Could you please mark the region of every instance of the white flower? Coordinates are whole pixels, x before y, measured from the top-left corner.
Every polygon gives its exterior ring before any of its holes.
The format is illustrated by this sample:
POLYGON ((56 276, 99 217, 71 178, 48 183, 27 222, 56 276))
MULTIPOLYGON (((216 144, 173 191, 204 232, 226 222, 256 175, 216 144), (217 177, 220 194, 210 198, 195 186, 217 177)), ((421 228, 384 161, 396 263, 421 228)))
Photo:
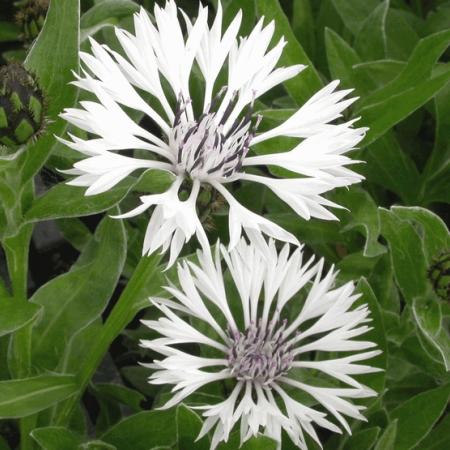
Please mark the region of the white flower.
POLYGON ((352 281, 338 287, 334 286, 337 273, 332 269, 323 277, 323 260, 313 265, 313 257, 304 263, 301 249, 297 247, 291 254, 287 243, 278 254, 272 239, 264 252, 241 239, 231 251, 217 244, 214 259, 209 252, 198 252, 199 265, 186 261, 178 264, 179 288, 173 286, 165 287, 174 300, 159 298, 151 300, 164 314, 159 320, 143 321, 146 325, 163 337, 140 342, 142 346, 162 354, 165 358, 146 365, 156 371, 150 377, 150 384, 173 384, 173 396, 163 407, 170 408, 209 383, 228 380, 229 392, 224 401, 214 405, 200 406, 205 420, 199 438, 214 428, 211 449, 215 449, 219 442, 227 440, 234 426, 240 421, 241 442, 261 432, 278 441, 281 449, 281 434, 283 429, 299 448, 306 450, 305 434, 320 444, 314 425, 340 433, 339 425, 351 433, 346 417, 365 420, 361 413, 365 407, 353 404, 350 400, 375 396, 375 392, 352 377, 380 370, 358 362, 380 354, 374 343, 358 338, 369 330, 369 310, 367 305, 352 307, 360 295, 355 293, 352 281), (226 284, 222 270, 220 251, 233 281, 226 284), (198 346, 200 353, 195 355, 177 348, 177 344, 189 344, 190 351, 198 346), (344 357, 331 356, 322 352, 346 352, 344 357), (313 360, 310 352, 317 354, 313 360))
POLYGON ((359 182, 363 178, 346 167, 353 162, 346 154, 360 142, 365 132, 365 128, 353 128, 354 121, 338 124, 332 124, 356 98, 345 99, 351 91, 337 89, 338 81, 332 82, 318 92, 285 122, 272 130, 257 134, 260 116, 253 118, 253 102, 271 88, 299 74, 305 66, 276 67, 286 42, 282 39, 271 47, 275 23, 264 24, 261 18, 249 36, 238 38, 241 19, 240 12, 226 30, 222 30, 222 8, 219 1, 216 15, 211 28, 207 22, 208 8, 200 5, 197 18, 193 24, 184 12, 182 21, 173 0, 168 0, 164 8, 155 5, 153 22, 143 8, 134 18, 135 34, 116 28, 116 34, 123 51, 119 53, 91 39, 92 54, 82 52, 83 71, 73 84, 95 95, 96 101, 81 101, 81 109, 66 109, 62 117, 93 136, 87 140, 74 136, 62 142, 88 157, 66 172, 76 176, 69 184, 88 187, 85 195, 95 195, 106 191, 131 174, 140 170, 155 169, 171 172, 176 179, 167 194, 142 196, 140 206, 125 216, 129 217, 155 206, 143 250, 145 255, 159 248, 171 248, 171 262, 175 261, 183 245, 194 233, 203 245, 208 240, 198 217, 198 196, 202 189, 214 189, 230 204, 229 226, 232 237, 230 248, 238 242, 243 230, 251 240, 261 242, 262 234, 291 243, 298 243, 295 237, 272 222, 255 214, 237 202, 225 185, 236 181, 261 183, 269 188, 304 218, 337 219, 326 207, 337 206, 321 195, 333 188, 359 182), (280 153, 250 156, 252 146, 278 136, 298 137, 299 143, 292 149, 282 148, 280 153), (253 173, 261 166, 278 166, 301 176, 286 180, 253 173), (194 68, 198 71, 204 94, 200 105, 192 103, 189 86, 194 68), (139 112, 151 126, 136 123, 129 115, 130 109, 139 112), (140 150, 141 158, 119 154, 121 150, 140 150), (221 72, 226 80, 226 86, 219 86, 218 79, 221 72), (181 191, 188 191, 189 200, 180 200, 181 191), (244 170, 253 167, 251 175, 244 170))

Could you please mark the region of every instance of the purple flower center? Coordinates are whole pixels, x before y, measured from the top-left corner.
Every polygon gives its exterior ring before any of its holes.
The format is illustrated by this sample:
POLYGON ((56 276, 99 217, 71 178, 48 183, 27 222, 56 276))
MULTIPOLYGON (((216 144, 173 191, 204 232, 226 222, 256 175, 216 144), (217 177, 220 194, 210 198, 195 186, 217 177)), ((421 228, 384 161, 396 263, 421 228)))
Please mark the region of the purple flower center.
POLYGON ((233 342, 228 354, 228 360, 232 373, 238 380, 251 381, 265 385, 269 384, 284 374, 289 370, 294 357, 288 344, 284 343, 283 332, 286 326, 285 322, 281 324, 278 322, 269 324, 267 327, 262 327, 260 321, 259 324, 251 324, 244 332, 236 331, 228 332, 233 342))

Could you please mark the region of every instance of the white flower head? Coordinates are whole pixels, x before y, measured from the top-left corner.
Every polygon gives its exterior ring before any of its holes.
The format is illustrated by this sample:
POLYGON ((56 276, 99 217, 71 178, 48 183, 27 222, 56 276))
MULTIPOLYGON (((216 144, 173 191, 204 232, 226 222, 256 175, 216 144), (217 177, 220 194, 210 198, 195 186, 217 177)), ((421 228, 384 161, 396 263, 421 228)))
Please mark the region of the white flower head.
POLYGON ((243 230, 249 238, 260 243, 263 235, 297 244, 295 237, 274 223, 257 215, 236 201, 226 185, 239 181, 259 183, 268 187, 303 218, 337 219, 326 207, 339 207, 322 196, 326 191, 361 181, 361 176, 346 167, 354 161, 345 154, 361 141, 366 129, 353 127, 354 121, 337 124, 333 123, 356 98, 346 99, 351 90, 337 90, 338 82, 332 82, 318 92, 285 122, 271 130, 257 134, 260 117, 253 114, 254 101, 273 87, 299 74, 305 66, 276 67, 286 43, 283 38, 273 45, 274 23, 265 24, 263 17, 247 37, 238 37, 241 20, 240 12, 226 29, 222 29, 222 9, 220 1, 211 27, 207 23, 208 9, 200 4, 197 18, 193 23, 183 12, 179 12, 173 0, 168 0, 164 7, 155 6, 153 21, 144 9, 134 15, 134 34, 116 27, 116 35, 122 48, 120 53, 91 39, 91 53, 81 52, 82 73, 73 84, 95 95, 96 101, 81 101, 81 108, 66 109, 62 115, 65 120, 92 135, 88 140, 70 135, 72 139, 61 141, 87 157, 67 172, 76 176, 69 184, 87 187, 86 195, 95 195, 107 191, 128 176, 141 170, 156 169, 171 172, 176 180, 166 194, 141 196, 141 205, 125 216, 139 214, 151 207, 155 207, 144 244, 143 253, 171 248, 171 262, 175 261, 184 244, 195 234, 203 246, 207 240, 198 212, 198 197, 204 189, 212 189, 229 204, 230 248, 237 243, 243 230), (279 136, 298 138, 299 142, 293 149, 281 148, 279 153, 250 156, 254 145, 279 136), (298 174, 298 178, 281 179, 253 173, 263 166, 277 166, 298 174), (194 104, 189 89, 195 68, 199 72, 204 94, 200 104, 194 104), (135 110, 147 119, 139 124, 130 117, 129 110, 135 110), (129 150, 140 150, 141 158, 130 156, 129 150), (220 73, 226 80, 225 87, 218 84, 220 73), (187 191, 188 200, 180 200, 181 193, 187 191), (245 171, 253 167, 251 175, 245 171))
POLYGON ((146 325, 163 336, 152 340, 142 340, 141 345, 165 356, 147 365, 154 370, 149 383, 173 385, 173 396, 163 407, 172 407, 209 383, 216 382, 227 383, 229 393, 225 400, 217 404, 199 407, 205 419, 199 438, 213 429, 211 449, 215 449, 219 442, 226 441, 235 425, 240 422, 241 442, 262 433, 278 441, 280 449, 282 429, 299 448, 306 450, 305 435, 309 436, 320 445, 315 425, 340 434, 341 427, 350 432, 346 416, 355 419, 365 420, 361 413, 363 406, 352 403, 351 399, 372 397, 377 394, 352 376, 375 372, 379 369, 358 362, 380 354, 372 342, 359 338, 370 329, 368 305, 353 306, 359 297, 352 281, 335 288, 336 272, 332 269, 323 276, 323 260, 314 264, 313 258, 304 262, 302 250, 298 247, 291 253, 287 243, 278 254, 272 239, 264 252, 242 238, 231 251, 217 244, 214 258, 207 252, 198 251, 199 264, 182 262, 178 264, 179 288, 172 286, 166 288, 174 300, 159 298, 151 300, 164 314, 159 320, 143 321, 146 325), (222 270, 221 253, 232 280, 228 284, 222 270), (177 344, 189 344, 191 354, 179 348, 177 344), (331 357, 327 352, 346 353, 331 357), (200 351, 194 354, 195 343, 200 351))

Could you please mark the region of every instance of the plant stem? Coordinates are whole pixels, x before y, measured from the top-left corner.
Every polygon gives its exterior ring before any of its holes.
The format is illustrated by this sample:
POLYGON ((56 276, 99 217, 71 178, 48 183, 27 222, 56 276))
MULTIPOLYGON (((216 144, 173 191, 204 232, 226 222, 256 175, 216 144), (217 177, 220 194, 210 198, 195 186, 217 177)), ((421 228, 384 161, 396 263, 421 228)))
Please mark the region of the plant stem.
MULTIPOLYGON (((32 231, 32 225, 24 225, 16 235, 9 237, 4 240, 3 245, 6 257, 13 296, 16 302, 27 302, 28 255, 32 231)), ((16 332, 11 339, 9 357, 9 369, 14 378, 26 378, 29 374, 31 363, 31 339, 32 325, 24 327, 16 332)), ((35 428, 36 416, 25 417, 20 419, 20 445, 21 450, 33 450, 34 443, 30 436, 30 432, 35 428)))
POLYGON ((114 340, 134 317, 140 308, 139 301, 147 286, 155 275, 159 275, 158 264, 161 257, 155 254, 148 257, 142 257, 128 283, 105 323, 99 336, 94 345, 87 353, 85 361, 83 362, 77 375, 79 386, 79 394, 71 397, 61 404, 56 413, 56 417, 54 425, 61 426, 67 426, 70 420, 73 410, 97 369, 109 347, 114 340))

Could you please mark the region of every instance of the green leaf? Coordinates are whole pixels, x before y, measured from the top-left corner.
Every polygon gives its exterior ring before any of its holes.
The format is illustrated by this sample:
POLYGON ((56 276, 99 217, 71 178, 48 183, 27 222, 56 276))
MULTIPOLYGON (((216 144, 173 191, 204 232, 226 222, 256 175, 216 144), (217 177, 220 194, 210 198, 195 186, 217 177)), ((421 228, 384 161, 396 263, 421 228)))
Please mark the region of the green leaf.
POLYGON ((365 190, 357 187, 352 187, 348 190, 337 190, 334 194, 333 199, 339 204, 349 209, 349 210, 342 213, 340 218, 343 226, 340 231, 343 233, 355 229, 359 230, 364 235, 366 239, 364 247, 364 256, 374 257, 386 252, 385 247, 378 243, 378 239, 380 232, 380 224, 378 208, 373 200, 365 190))
POLYGON ((5 381, 0 381, 0 418, 14 418, 25 417, 40 411, 46 409, 54 404, 63 400, 76 392, 77 386, 75 377, 71 375, 43 375, 31 378, 20 379, 5 381))
POLYGON ((22 328, 36 319, 41 308, 37 305, 23 301, 17 301, 10 299, 2 299, 0 302, 0 336, 12 333, 22 328))
POLYGON ((116 450, 116 448, 114 445, 108 444, 99 440, 95 440, 93 441, 87 442, 79 445, 78 450, 116 450))
POLYGON ((159 446, 166 446, 171 447, 176 441, 176 422, 173 410, 169 411, 153 410, 154 411, 143 412, 124 419, 101 436, 101 440, 114 445, 119 450, 147 450, 159 446))
POLYGON ((366 96, 359 105, 358 115, 362 116, 362 124, 369 126, 369 131, 364 142, 368 145, 379 138, 397 123, 405 118, 432 98, 444 87, 450 78, 450 71, 446 70, 442 73, 432 76, 432 71, 437 60, 450 43, 450 31, 440 32, 419 41, 403 71, 391 82, 371 95, 366 96))
MULTIPOLYGON (((407 64, 401 61, 386 59, 382 59, 384 60, 363 62, 357 64, 353 66, 354 76, 356 80, 363 79, 373 81, 377 89, 387 84, 397 77, 407 64)), ((369 94, 370 90, 368 90, 369 94)))
POLYGON ((393 420, 388 426, 383 433, 375 446, 374 450, 395 450, 394 446, 397 434, 397 420, 393 420))
POLYGON ((365 60, 373 60, 382 59, 386 56, 387 52, 386 19, 389 8, 389 0, 385 0, 376 7, 365 20, 355 39, 354 47, 357 53, 365 60))
MULTIPOLYGON (((450 446, 450 435, 448 431, 450 428, 450 414, 447 414, 429 434, 427 435, 425 439, 420 442, 418 446, 414 447, 414 450, 447 450, 450 446)), ((383 449, 376 449, 379 450, 385 450, 383 449)))
POLYGON ((433 426, 442 414, 447 404, 450 392, 450 385, 446 385, 441 387, 424 392, 411 398, 391 412, 390 416, 392 420, 398 419, 397 430, 397 437, 394 445, 395 450, 407 450, 411 449, 421 441, 429 433, 433 426))
POLYGON ((387 46, 387 56, 395 60, 407 60, 417 44, 419 40, 419 36, 412 24, 408 20, 409 16, 408 12, 399 10, 393 7, 388 10, 386 24, 387 46))
POLYGON ((307 54, 312 58, 315 52, 315 26, 313 13, 310 0, 296 0, 291 7, 293 8, 292 15, 292 28, 294 33, 304 48, 307 54))
POLYGON ((413 303, 413 311, 414 317, 420 329, 428 341, 437 349, 441 356, 444 364, 447 371, 450 371, 450 337, 448 329, 446 325, 446 320, 443 319, 440 305, 435 295, 426 297, 415 299, 413 303))
POLYGON ((377 367, 384 370, 376 373, 369 374, 364 377, 364 383, 380 393, 384 390, 385 385, 388 351, 388 349, 382 316, 377 299, 374 294, 372 288, 364 277, 361 277, 357 285, 357 290, 363 294, 362 297, 358 300, 358 304, 367 304, 370 310, 373 327, 365 336, 366 339, 377 344, 377 349, 382 350, 381 354, 375 357, 370 360, 370 366, 377 367))
POLYGON ((423 179, 422 196, 422 202, 426 204, 442 201, 448 203, 450 198, 450 182, 449 184, 450 159, 450 83, 436 95, 434 100, 435 104, 436 125, 435 129, 434 146, 431 154, 427 161, 422 175, 423 179))
POLYGON ((374 143, 367 147, 363 153, 363 158, 367 163, 361 166, 361 171, 369 181, 373 182, 395 193, 401 198, 403 202, 409 204, 414 203, 418 196, 418 190, 420 186, 420 175, 414 163, 411 159, 401 148, 393 132, 388 132, 374 143), (400 172, 402 176, 397 176, 400 172))
POLYGON ((72 106, 75 102, 77 94, 76 88, 68 83, 73 80, 72 70, 78 71, 79 59, 79 21, 80 11, 79 0, 70 1, 51 1, 43 28, 31 49, 24 65, 36 75, 48 101, 48 117, 52 122, 44 133, 35 143, 30 145, 20 158, 22 182, 24 183, 31 178, 42 166, 50 154, 55 141, 55 135, 61 135, 66 127, 66 122, 57 117, 63 108, 72 106))
POLYGON ((375 443, 378 437, 380 431, 380 427, 374 427, 359 431, 349 437, 345 444, 343 448, 345 450, 370 450, 375 443))
POLYGON ((139 5, 130 0, 104 0, 96 4, 82 15, 80 21, 81 33, 80 40, 82 43, 90 36, 107 27, 119 25, 121 19, 128 17, 139 10, 139 5))
POLYGON ((335 7, 338 12, 340 17, 347 27, 355 36, 358 34, 366 19, 379 4, 379 0, 367 0, 363 1, 359 0, 332 0, 335 7))
POLYGON ((296 38, 293 32, 288 20, 281 7, 278 0, 255 0, 257 8, 258 17, 264 16, 266 23, 274 20, 275 24, 275 31, 273 40, 277 41, 284 36, 287 41, 287 44, 280 59, 279 64, 283 66, 287 66, 297 64, 304 64, 308 66, 301 74, 294 78, 285 82, 286 89, 295 101, 300 104, 312 96, 316 91, 322 87, 322 83, 320 77, 306 53, 296 38))
POLYGON ((26 222, 35 222, 44 220, 85 216, 99 213, 107 210, 118 204, 127 194, 136 182, 136 179, 130 177, 104 193, 92 196, 85 196, 85 189, 80 187, 71 186, 61 183, 55 186, 35 201, 31 208, 25 215, 26 222))
POLYGON ((65 240, 71 244, 74 248, 80 252, 84 250, 89 243, 92 237, 92 235, 89 229, 80 219, 76 218, 58 219, 57 225, 65 240))
POLYGON ((59 427, 45 427, 34 429, 31 433, 32 438, 38 443, 42 450, 78 450, 78 446, 81 441, 81 438, 67 428, 59 427))
POLYGON ((194 448, 200 450, 209 450, 210 446, 209 440, 205 437, 200 440, 201 441, 196 442, 199 433, 203 423, 199 415, 184 405, 182 404, 177 407, 176 412, 177 434, 178 441, 176 448, 177 450, 181 450, 194 448))
POLYGON ((329 71, 332 78, 335 79, 339 79, 344 87, 349 88, 357 88, 361 93, 373 87, 373 83, 366 75, 365 79, 360 76, 361 80, 357 80, 354 73, 353 66, 360 63, 361 59, 354 49, 340 36, 336 32, 329 28, 325 28, 325 45, 329 71))
POLYGON ((239 10, 242 10, 242 20, 240 29, 239 34, 243 36, 249 35, 253 29, 255 24, 256 6, 254 0, 230 0, 224 12, 224 16, 223 23, 228 26, 232 21, 235 17, 239 10))
POLYGON ((139 10, 139 5, 131 0, 104 0, 96 4, 81 16, 80 25, 81 28, 89 28, 97 26, 100 23, 109 20, 117 22, 119 18, 131 15, 139 10))
POLYGON ((119 278, 124 263, 126 251, 126 240, 122 221, 105 218, 98 228, 92 243, 86 250, 84 254, 87 260, 85 264, 52 280, 40 288, 33 296, 31 301, 43 306, 43 315, 41 320, 34 329, 33 348, 33 358, 36 365, 52 370, 56 367, 66 348, 66 344, 74 334, 95 320, 103 312, 119 278))
POLYGON ((427 265, 420 237, 412 224, 405 220, 401 220, 394 212, 381 208, 380 215, 382 226, 382 233, 389 245, 391 258, 397 283, 406 301, 411 305, 414 298, 425 295, 428 286, 426 277, 427 271, 427 265))
POLYGON ((241 447, 240 444, 240 437, 238 432, 236 432, 231 435, 229 440, 227 443, 223 443, 218 446, 216 450, 237 450, 235 449, 244 450, 277 450, 277 442, 265 436, 261 436, 256 438, 252 438, 244 443, 241 447))
POLYGON ((363 99, 360 104, 360 107, 366 107, 384 102, 388 99, 394 97, 419 85, 429 78, 438 59, 450 44, 450 30, 438 33, 420 40, 410 57, 407 64, 402 72, 390 83, 381 89, 363 99))
POLYGON ((122 385, 117 384, 103 383, 97 383, 95 386, 95 394, 100 397, 107 400, 117 402, 128 406, 134 411, 132 412, 137 412, 141 409, 140 404, 145 400, 145 396, 135 390, 122 385))
POLYGON ((434 258, 438 257, 443 250, 450 248, 450 233, 445 223, 438 215, 427 209, 419 207, 412 207, 394 206, 390 209, 396 216, 402 220, 406 220, 413 224, 420 229, 420 234, 423 241, 423 246, 428 264, 432 263, 434 258))
POLYGON ((365 106, 358 110, 357 114, 361 115, 362 119, 358 124, 362 126, 368 126, 369 129, 363 142, 367 145, 377 140, 396 124, 407 117, 413 112, 422 106, 435 96, 450 80, 450 70, 442 74, 422 81, 418 83, 413 87, 401 90, 398 94, 391 97, 385 97, 382 101, 365 106))

